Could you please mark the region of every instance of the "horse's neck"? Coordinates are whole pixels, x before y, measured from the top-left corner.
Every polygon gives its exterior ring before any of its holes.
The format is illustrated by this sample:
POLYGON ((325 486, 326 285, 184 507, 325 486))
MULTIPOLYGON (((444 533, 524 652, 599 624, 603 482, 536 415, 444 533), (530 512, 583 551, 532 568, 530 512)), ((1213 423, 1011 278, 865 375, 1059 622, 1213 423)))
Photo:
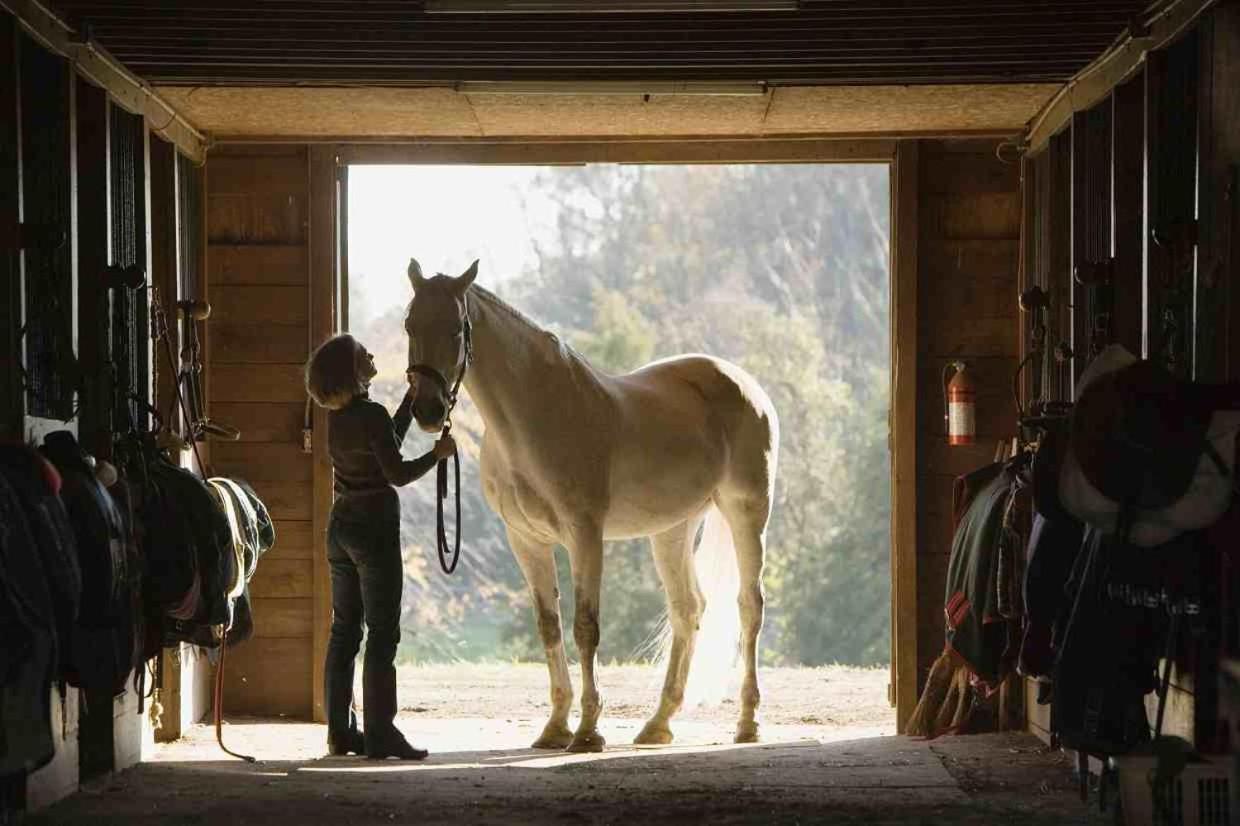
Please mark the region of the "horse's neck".
POLYGON ((474 360, 466 375, 464 384, 488 428, 510 433, 546 420, 554 408, 574 401, 564 397, 580 383, 576 380, 584 367, 561 346, 556 338, 491 293, 475 286, 469 290, 469 310, 472 329, 474 360))

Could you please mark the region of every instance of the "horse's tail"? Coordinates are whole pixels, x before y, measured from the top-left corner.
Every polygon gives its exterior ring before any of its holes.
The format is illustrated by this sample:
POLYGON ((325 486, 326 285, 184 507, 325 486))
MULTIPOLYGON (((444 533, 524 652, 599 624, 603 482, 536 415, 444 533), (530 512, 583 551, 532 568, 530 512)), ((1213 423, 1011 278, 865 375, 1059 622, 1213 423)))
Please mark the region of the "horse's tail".
POLYGON ((717 705, 729 692, 737 666, 741 631, 738 602, 740 590, 739 573, 736 549, 730 527, 718 508, 712 504, 707 513, 701 537, 695 556, 695 568, 700 588, 705 599, 705 609, 700 624, 686 688, 686 705, 701 704, 717 705))
MULTIPOLYGON (((736 551, 730 527, 717 506, 710 505, 694 558, 695 573, 705 602, 685 690, 685 706, 716 705, 730 692, 736 673, 739 652, 740 624, 738 601, 740 585, 736 551)), ((666 670, 673 642, 670 624, 665 612, 656 631, 643 647, 644 652, 653 654, 660 674, 666 670)))

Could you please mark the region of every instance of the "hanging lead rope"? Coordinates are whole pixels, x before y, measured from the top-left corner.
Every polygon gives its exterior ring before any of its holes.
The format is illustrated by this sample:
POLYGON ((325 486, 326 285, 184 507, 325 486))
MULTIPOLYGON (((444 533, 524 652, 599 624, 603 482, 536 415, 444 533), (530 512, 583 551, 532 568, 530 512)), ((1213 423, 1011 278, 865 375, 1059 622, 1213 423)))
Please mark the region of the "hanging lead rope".
MULTIPOLYGON (((455 571, 460 558, 461 530, 460 464, 459 454, 454 452, 452 458, 455 474, 455 489, 456 525, 454 542, 449 543, 444 514, 444 501, 448 495, 448 458, 440 459, 437 465, 436 540, 439 562, 444 573, 450 575, 455 571)), ((441 438, 449 436, 451 431, 451 416, 457 403, 459 391, 467 370, 473 359, 472 340, 472 327, 469 319, 468 304, 466 299, 462 325, 462 333, 465 351, 464 358, 454 383, 447 395, 448 407, 444 422, 441 438)), ((447 380, 435 369, 423 363, 409 366, 409 371, 428 377, 443 388, 447 389, 447 380)))
MULTIPOLYGON (((461 536, 460 458, 458 453, 454 452, 450 460, 454 463, 455 483, 455 540, 451 547, 447 537, 444 513, 444 502, 448 494, 448 458, 440 459, 437 465, 437 505, 436 509, 437 527, 437 549, 440 565, 445 574, 451 575, 455 570, 459 561, 461 536)), ((448 422, 443 429, 443 436, 449 435, 451 427, 448 422)))

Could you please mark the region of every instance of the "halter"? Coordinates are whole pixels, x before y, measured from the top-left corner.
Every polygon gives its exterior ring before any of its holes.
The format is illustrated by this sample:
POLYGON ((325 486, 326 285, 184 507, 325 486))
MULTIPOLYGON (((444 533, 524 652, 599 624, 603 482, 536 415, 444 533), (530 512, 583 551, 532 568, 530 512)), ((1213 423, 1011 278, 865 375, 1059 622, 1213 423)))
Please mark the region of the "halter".
MULTIPOLYGON (((460 477, 460 464, 459 453, 453 453, 455 477, 456 521, 455 542, 450 545, 447 537, 444 513, 444 501, 447 496, 448 478, 448 459, 441 459, 437 465, 437 490, 436 517, 437 551, 441 568, 447 574, 453 574, 459 561, 461 536, 460 477)), ((451 415, 457 403, 459 391, 468 368, 473 360, 472 337, 472 327, 469 319, 467 299, 463 298, 465 308, 462 332, 464 340, 465 356, 450 391, 447 380, 436 368, 421 363, 410 365, 407 371, 430 378, 448 398, 448 404, 442 430, 443 435, 449 435, 451 428, 451 415)))

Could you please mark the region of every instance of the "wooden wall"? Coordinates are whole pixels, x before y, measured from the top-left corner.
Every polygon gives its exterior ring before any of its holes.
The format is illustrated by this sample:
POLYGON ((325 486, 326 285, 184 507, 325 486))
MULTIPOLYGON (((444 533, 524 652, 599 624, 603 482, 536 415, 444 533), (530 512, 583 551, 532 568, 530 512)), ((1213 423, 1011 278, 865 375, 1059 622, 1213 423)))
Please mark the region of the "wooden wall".
POLYGON ((252 483, 275 520, 276 544, 261 560, 250 586, 255 626, 254 638, 231 650, 227 658, 225 713, 279 714, 309 719, 312 707, 313 663, 312 460, 301 446, 305 396, 302 372, 310 347, 308 270, 309 164, 306 146, 213 150, 207 166, 207 295, 213 308, 208 327, 209 350, 207 395, 211 417, 241 429, 240 442, 212 442, 212 466, 216 474, 240 477, 252 483))
MULTIPOLYGON (((109 323, 108 296, 102 284, 104 268, 113 263, 140 263, 151 285, 159 286, 194 249, 176 245, 177 214, 165 212, 166 202, 151 196, 177 186, 171 162, 179 151, 159 138, 150 124, 127 108, 146 95, 113 76, 102 82, 43 38, 32 35, 38 25, 0 10, 0 106, 7 114, 0 118, 0 438, 38 441, 47 432, 66 429, 76 433, 82 446, 99 457, 111 456, 113 438, 123 427, 113 419, 112 388, 97 380, 112 369, 110 339, 128 333, 138 346, 133 385, 139 392, 151 390, 154 369, 146 352, 145 294, 130 297, 138 323, 122 330, 109 323), (83 381, 78 381, 67 359, 55 364, 56 384, 68 395, 67 419, 37 416, 48 404, 35 402, 23 388, 22 372, 30 363, 30 338, 18 332, 39 308, 22 306, 38 279, 53 282, 62 300, 34 326, 63 328, 70 334, 58 343, 77 361, 83 381), (40 267, 39 250, 22 247, 19 227, 37 218, 64 239, 56 255, 64 268, 40 267), (128 152, 118 153, 114 139, 119 122, 128 132, 128 152), (31 67, 45 77, 63 78, 55 90, 41 86, 31 67), (26 206, 32 202, 45 205, 38 217, 26 206)), ((77 689, 50 687, 56 755, 51 763, 26 777, 6 777, 0 794, 20 807, 41 808, 77 790, 80 784, 132 766, 153 743, 149 702, 142 702, 131 683, 116 697, 106 690, 88 697, 77 689)), ((202 685, 166 676, 165 690, 199 692, 202 685)), ((168 383, 152 397, 155 405, 167 409, 168 383)))
POLYGON ((1021 204, 1019 164, 998 160, 995 142, 921 141, 919 156, 917 326, 918 330, 917 439, 917 590, 919 687, 944 644, 944 595, 952 535, 951 512, 953 479, 992 462, 998 443, 1015 435, 1017 414, 1010 390, 1019 352, 1017 289, 1021 204), (949 446, 946 440, 942 375, 946 362, 963 360, 977 387, 977 444, 969 446, 949 446))
MULTIPOLYGON (((1240 304, 1235 293, 1240 275, 1234 240, 1240 228, 1237 187, 1240 181, 1240 89, 1233 81, 1240 69, 1240 2, 1221 3, 1175 41, 1149 55, 1147 62, 1090 109, 1079 113, 1043 149, 1025 161, 1026 186, 1035 192, 1026 223, 1033 241, 1028 257, 1027 282, 1049 289, 1053 303, 1050 347, 1060 335, 1070 335, 1074 353, 1072 374, 1078 377, 1092 356, 1088 332, 1094 311, 1087 292, 1072 280, 1074 266, 1113 257, 1116 289, 1111 338, 1137 355, 1162 363, 1181 376, 1206 383, 1240 379, 1240 304), (1186 254, 1175 258, 1159 240, 1190 224, 1195 238, 1186 254)), ((1215 722, 1216 654, 1223 628, 1215 621, 1198 637, 1185 636, 1178 650, 1185 652, 1173 673, 1164 730, 1208 748, 1215 722)), ((1049 709, 1029 704, 1030 728, 1046 737, 1049 709)), ((1071 400, 1075 383, 1049 381, 1047 398, 1071 400)), ((1152 720, 1157 699, 1146 697, 1152 720)))

